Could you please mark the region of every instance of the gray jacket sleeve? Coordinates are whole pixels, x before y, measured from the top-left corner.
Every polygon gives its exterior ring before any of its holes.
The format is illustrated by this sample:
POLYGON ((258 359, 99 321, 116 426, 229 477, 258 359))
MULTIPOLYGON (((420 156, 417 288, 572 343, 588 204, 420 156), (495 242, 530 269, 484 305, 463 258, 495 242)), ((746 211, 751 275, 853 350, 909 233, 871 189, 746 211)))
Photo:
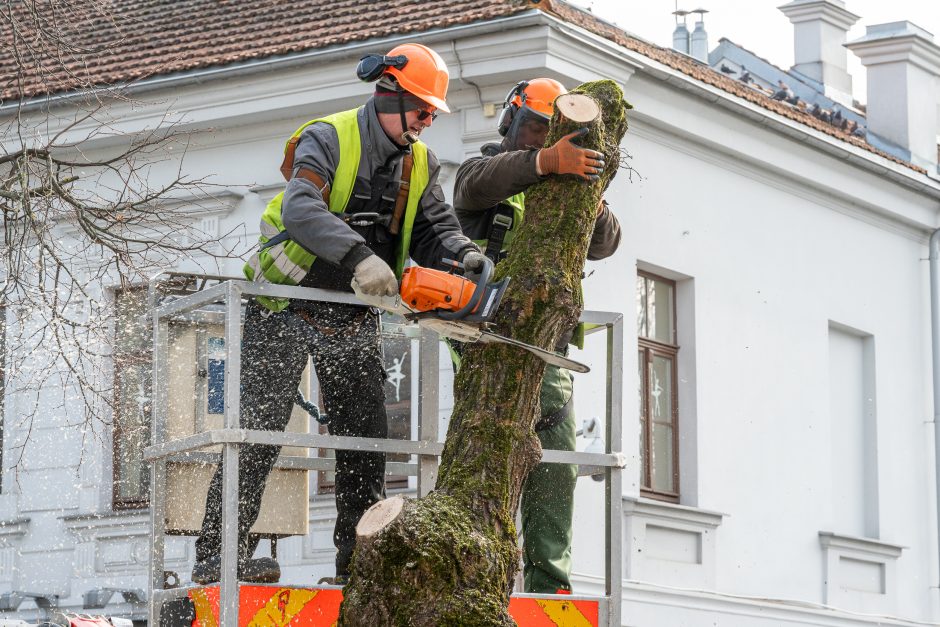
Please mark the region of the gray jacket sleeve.
POLYGON ((587 253, 587 260, 599 260, 612 256, 619 246, 621 238, 621 230, 619 222, 610 209, 605 200, 602 211, 595 221, 594 229, 587 253))
POLYGON ((481 156, 468 159, 462 163, 457 172, 454 193, 454 204, 461 212, 484 211, 512 196, 524 191, 541 179, 536 170, 536 150, 524 150, 504 152, 491 157, 481 156))
MULTIPOLYGON (((342 264, 350 270, 361 260, 365 243, 364 239, 331 211, 314 183, 303 178, 295 177, 288 182, 282 201, 281 215, 284 226, 291 239, 301 245, 310 252, 333 264, 342 264)), ((332 125, 324 123, 315 123, 304 130, 295 148, 294 173, 300 166, 314 170, 331 188, 339 157, 339 145, 337 133, 332 125)))
POLYGON ((440 164, 434 152, 428 151, 429 183, 420 201, 420 206, 413 225, 410 253, 415 262, 422 266, 431 267, 441 267, 441 259, 461 260, 464 254, 470 250, 479 251, 479 249, 462 231, 453 208, 447 203, 439 182, 440 164))

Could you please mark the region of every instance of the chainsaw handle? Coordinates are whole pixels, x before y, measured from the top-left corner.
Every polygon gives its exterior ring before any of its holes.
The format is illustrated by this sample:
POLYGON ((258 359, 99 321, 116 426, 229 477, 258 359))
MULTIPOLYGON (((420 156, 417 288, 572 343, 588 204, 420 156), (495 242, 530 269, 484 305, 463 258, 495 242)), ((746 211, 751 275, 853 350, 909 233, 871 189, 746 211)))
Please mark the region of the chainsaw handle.
POLYGON ((438 313, 438 317, 444 320, 458 320, 464 318, 475 310, 480 303, 486 291, 486 287, 492 274, 494 266, 493 261, 485 257, 485 261, 479 275, 474 283, 475 287, 474 292, 467 304, 458 310, 453 312, 441 311, 438 313))

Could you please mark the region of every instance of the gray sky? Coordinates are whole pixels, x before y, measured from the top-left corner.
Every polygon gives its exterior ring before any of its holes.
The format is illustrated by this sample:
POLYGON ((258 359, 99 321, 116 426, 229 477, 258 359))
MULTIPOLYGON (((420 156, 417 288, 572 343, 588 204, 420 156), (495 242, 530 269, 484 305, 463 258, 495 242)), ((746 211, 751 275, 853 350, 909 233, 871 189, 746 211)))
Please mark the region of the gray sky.
MULTIPOLYGON (((793 28, 789 21, 777 8, 790 0, 678 0, 678 8, 688 10, 703 8, 710 10, 704 19, 709 38, 709 49, 713 49, 721 37, 727 38, 785 69, 793 65, 793 28)), ((671 37, 675 24, 672 14, 676 7, 676 0, 568 0, 574 4, 583 7, 590 7, 595 14, 638 36, 662 46, 671 46, 671 37)), ((866 25, 905 20, 910 21, 934 34, 936 43, 940 43, 940 0, 845 0, 845 8, 861 18, 849 32, 849 42, 864 35, 866 25)), ((847 50, 849 70, 853 77, 854 97, 861 102, 866 102, 864 69, 854 54, 847 50)), ((690 16, 689 31, 693 28, 692 20, 695 16, 690 16)))

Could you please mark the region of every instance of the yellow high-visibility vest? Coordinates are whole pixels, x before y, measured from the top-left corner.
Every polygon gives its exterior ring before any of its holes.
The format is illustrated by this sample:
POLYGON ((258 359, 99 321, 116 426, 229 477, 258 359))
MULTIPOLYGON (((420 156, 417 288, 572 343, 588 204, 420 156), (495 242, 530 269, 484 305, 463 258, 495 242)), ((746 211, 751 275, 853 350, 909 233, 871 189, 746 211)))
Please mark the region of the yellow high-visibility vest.
MULTIPOLYGON (((333 178, 329 199, 329 210, 334 213, 343 213, 352 194, 360 161, 361 145, 358 117, 359 109, 353 109, 306 122, 290 138, 296 138, 311 124, 322 122, 332 125, 336 130, 339 142, 339 162, 333 178)), ((298 243, 289 239, 254 253, 242 271, 248 279, 286 285, 299 285, 310 269, 316 257, 298 243)), ((410 186, 398 243, 395 271, 399 279, 408 255, 413 225, 421 197, 429 182, 428 154, 426 145, 419 141, 411 146, 414 161, 410 179, 410 186)), ((260 247, 285 230, 281 216, 282 191, 268 204, 261 218, 260 247)), ((258 303, 275 312, 285 309, 289 303, 288 299, 257 297, 258 303)))

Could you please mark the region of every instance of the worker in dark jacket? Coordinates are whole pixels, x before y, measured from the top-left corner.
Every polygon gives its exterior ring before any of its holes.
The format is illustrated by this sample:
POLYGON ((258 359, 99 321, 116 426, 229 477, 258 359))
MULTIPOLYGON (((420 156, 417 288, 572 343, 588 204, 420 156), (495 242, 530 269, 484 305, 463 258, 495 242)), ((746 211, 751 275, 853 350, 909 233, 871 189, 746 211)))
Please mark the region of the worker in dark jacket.
MULTIPOLYGON (((568 135, 550 147, 543 148, 556 97, 567 92, 556 80, 541 78, 517 84, 506 98, 498 124, 498 131, 504 138, 500 144, 485 144, 482 156, 470 158, 459 167, 456 177, 454 203, 463 231, 484 249, 486 255, 497 261, 505 256, 515 231, 525 217, 524 191, 547 176, 568 175, 594 181, 604 168, 603 154, 573 144, 575 134, 568 135)), ((577 474, 577 466, 542 463, 532 471, 524 483, 521 501, 525 592, 550 593, 570 590, 573 497, 577 474)), ((544 449, 575 450, 576 428, 572 396, 572 377, 570 371, 547 365, 540 392, 541 416, 534 427, 544 449)), ((588 252, 588 259, 603 259, 613 254, 620 243, 620 226, 606 203, 602 202, 598 207, 594 230, 588 252)), ((574 332, 573 328, 556 349, 567 353, 567 345, 574 332)))
MULTIPOLYGON (((253 281, 350 291, 352 281, 367 295, 396 295, 402 267, 410 255, 419 265, 444 268, 443 259, 460 259, 469 270, 480 270, 486 258, 463 233, 439 186, 440 162, 417 137, 436 118, 437 110, 448 111, 445 100, 449 77, 443 59, 422 44, 403 44, 384 55, 366 55, 356 71, 362 80, 378 81, 374 95, 364 106, 303 124, 288 142, 282 172, 289 180, 285 191, 270 202, 262 217, 259 249, 245 266, 245 275, 253 281)), ((387 438, 384 383, 379 316, 368 307, 262 297, 248 303, 242 344, 241 421, 242 428, 282 431, 288 422, 303 369, 312 355, 323 396, 331 435, 387 438)), ((336 450, 335 481, 337 516, 334 532, 337 583, 345 583, 354 546, 356 524, 366 509, 384 497, 384 453, 336 450)), ((278 446, 240 446, 238 577, 242 581, 277 582, 280 568, 272 558, 252 558, 257 540, 248 534, 258 515, 265 482, 279 452, 278 446)), ((192 578, 198 584, 219 581, 221 542, 221 465, 211 482, 192 578)))

